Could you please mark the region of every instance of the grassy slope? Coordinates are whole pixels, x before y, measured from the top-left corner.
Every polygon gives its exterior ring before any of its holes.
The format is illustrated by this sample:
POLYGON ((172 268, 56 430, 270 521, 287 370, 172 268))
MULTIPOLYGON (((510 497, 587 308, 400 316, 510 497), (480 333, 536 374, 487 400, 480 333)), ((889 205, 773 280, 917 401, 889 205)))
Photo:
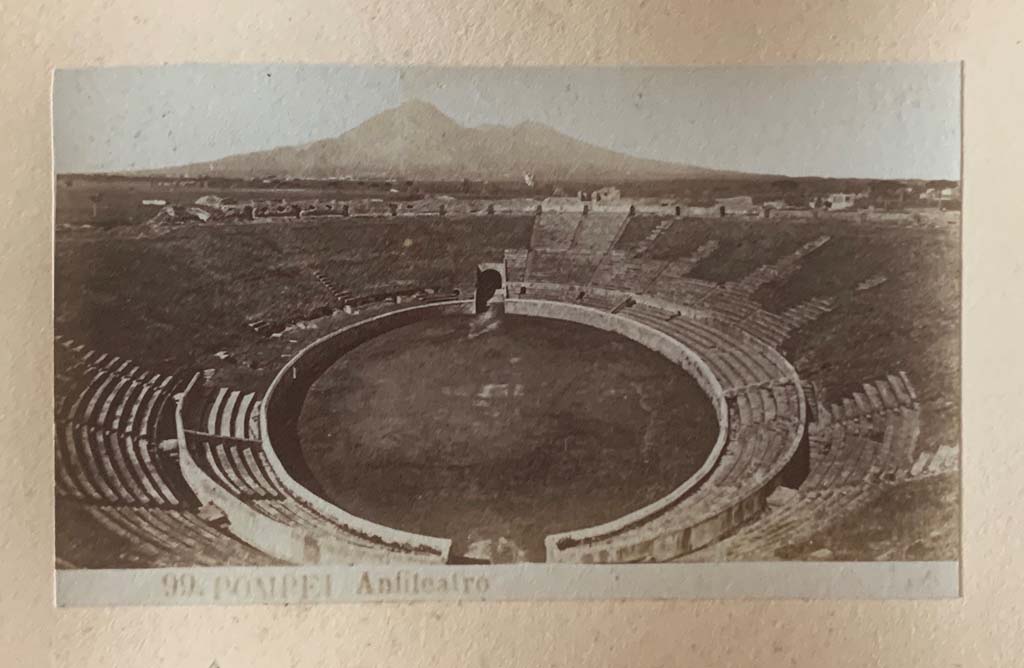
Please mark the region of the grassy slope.
POLYGON ((959 228, 931 229, 890 229, 837 225, 825 231, 834 239, 804 260, 800 269, 782 284, 764 287, 756 296, 768 309, 778 311, 813 296, 841 295, 836 309, 794 335, 784 346, 784 351, 806 378, 823 382, 829 400, 838 399, 859 388, 860 383, 897 370, 906 370, 917 390, 924 410, 920 447, 931 450, 958 439, 960 379, 959 331, 960 303, 959 228), (878 274, 888 277, 885 283, 863 292, 853 289, 859 282, 878 274))
MULTIPOLYGON (((840 297, 837 309, 797 332, 783 347, 804 377, 822 382, 829 400, 839 399, 860 388, 861 383, 901 369, 910 374, 926 411, 921 442, 928 449, 957 440, 959 391, 959 307, 960 303, 959 228, 912 228, 881 224, 824 221, 812 223, 771 220, 769 219, 678 219, 646 254, 653 259, 683 258, 710 239, 720 242, 716 251, 695 267, 690 276, 719 282, 735 280, 821 236, 828 235, 831 241, 803 259, 801 267, 785 280, 762 287, 753 297, 767 309, 778 313, 812 297, 840 297), (870 290, 856 292, 856 285, 876 275, 885 275, 888 281, 870 290)), ((620 249, 640 241, 656 224, 656 217, 638 217, 631 222, 620 240, 620 249)))
POLYGON ((476 262, 500 258, 504 247, 526 244, 531 219, 405 220, 396 223, 350 219, 242 225, 188 226, 154 238, 100 233, 59 233, 56 245, 56 330, 100 349, 128 356, 155 366, 189 364, 202 355, 260 340, 244 323, 257 319, 285 321, 310 315, 335 303, 311 272, 318 267, 342 287, 363 291, 384 285, 407 284, 449 286, 472 284, 476 262))
POLYGON ((906 483, 889 489, 876 501, 802 542, 779 550, 778 557, 786 559, 806 559, 811 553, 823 548, 830 550, 835 560, 957 560, 960 552, 959 479, 954 474, 906 483))

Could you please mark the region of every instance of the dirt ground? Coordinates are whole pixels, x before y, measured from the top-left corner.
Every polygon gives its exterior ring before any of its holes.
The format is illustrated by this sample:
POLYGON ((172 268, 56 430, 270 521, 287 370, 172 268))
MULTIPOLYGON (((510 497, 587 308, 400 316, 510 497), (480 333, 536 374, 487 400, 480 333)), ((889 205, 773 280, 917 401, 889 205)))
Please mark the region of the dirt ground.
POLYGON ((669 361, 635 343, 603 331, 559 321, 511 316, 482 321, 472 316, 451 316, 412 325, 383 335, 349 353, 314 384, 304 406, 299 431, 303 453, 327 498, 352 513, 391 526, 453 538, 455 554, 485 541, 515 545, 531 560, 542 560, 544 535, 614 519, 663 495, 689 477, 704 462, 717 436, 717 422, 710 401, 692 378, 669 361))

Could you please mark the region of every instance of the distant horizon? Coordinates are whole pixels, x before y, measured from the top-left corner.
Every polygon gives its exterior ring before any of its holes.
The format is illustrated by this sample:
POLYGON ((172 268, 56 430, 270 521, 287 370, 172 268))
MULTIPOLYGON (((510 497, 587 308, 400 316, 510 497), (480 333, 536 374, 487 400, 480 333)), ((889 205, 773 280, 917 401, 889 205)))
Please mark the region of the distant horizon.
MULTIPOLYGON (((390 177, 375 175, 355 175, 343 177, 315 177, 282 175, 271 177, 253 177, 175 174, 172 170, 178 166, 170 166, 151 170, 72 172, 53 172, 56 178, 79 177, 86 178, 97 177, 149 179, 158 178, 188 180, 219 180, 245 182, 270 181, 275 180, 316 182, 385 181, 401 179, 401 176, 390 177)), ((636 178, 624 177, 606 185, 666 183, 693 181, 693 182, 723 180, 732 181, 756 180, 763 181, 776 180, 881 181, 906 182, 947 182, 959 184, 960 178, 868 177, 737 173, 737 176, 696 176, 636 178)), ((412 181, 423 183, 458 183, 466 180, 459 178, 439 178, 431 179, 419 178, 412 181)), ((566 179, 541 180, 540 183, 577 182, 604 182, 608 179, 566 179)), ((521 183, 522 179, 509 178, 507 179, 479 179, 494 184, 521 183)), ((471 182, 478 180, 469 178, 471 182)))
MULTIPOLYGON (((877 64, 679 68, 398 68, 307 65, 209 65, 59 70, 54 75, 54 166, 56 174, 128 176, 135 172, 166 171, 237 155, 306 144, 340 136, 382 112, 416 101, 431 105, 463 127, 542 125, 577 140, 638 158, 758 176, 871 180, 960 181, 960 64, 898 65, 877 64)), ((693 180, 683 177, 639 180, 693 180)), ((281 173, 280 178, 308 178, 281 173)))

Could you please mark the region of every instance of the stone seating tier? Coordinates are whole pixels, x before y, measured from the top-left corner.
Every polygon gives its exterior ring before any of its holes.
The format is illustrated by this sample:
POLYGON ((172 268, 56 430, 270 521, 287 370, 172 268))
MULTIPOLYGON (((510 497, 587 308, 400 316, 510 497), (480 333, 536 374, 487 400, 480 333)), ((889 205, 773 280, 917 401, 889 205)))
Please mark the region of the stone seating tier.
POLYGON ((272 565, 279 562, 203 521, 195 512, 172 509, 160 509, 102 505, 86 505, 83 510, 91 518, 93 531, 101 535, 108 534, 122 539, 119 543, 128 545, 128 554, 117 555, 118 561, 146 567, 209 566, 251 566, 272 565))
POLYGON ((917 441, 920 430, 920 411, 915 399, 916 392, 905 373, 897 373, 864 385, 864 391, 828 406, 819 406, 817 412, 821 419, 810 426, 810 472, 794 497, 781 505, 773 505, 759 518, 717 544, 682 557, 684 561, 776 559, 780 549, 806 540, 876 499, 888 486, 910 480, 953 472, 959 468, 959 448, 945 444, 932 450, 918 452, 917 441))
POLYGON ((571 248, 604 253, 610 249, 618 238, 629 219, 627 214, 620 212, 598 212, 592 211, 580 219, 571 242, 571 248))
POLYGON ((530 244, 530 250, 540 249, 565 251, 570 248, 577 229, 583 217, 581 212, 570 213, 552 212, 544 212, 535 218, 530 244))

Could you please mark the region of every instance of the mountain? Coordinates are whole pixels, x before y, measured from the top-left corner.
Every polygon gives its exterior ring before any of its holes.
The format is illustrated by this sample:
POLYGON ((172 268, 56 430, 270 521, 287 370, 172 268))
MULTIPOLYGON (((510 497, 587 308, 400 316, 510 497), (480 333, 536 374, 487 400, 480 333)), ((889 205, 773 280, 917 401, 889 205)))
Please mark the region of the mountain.
POLYGON ((668 162, 637 158, 580 141, 539 123, 525 122, 514 126, 488 125, 464 127, 427 102, 413 100, 378 114, 337 137, 306 144, 230 156, 218 160, 147 171, 151 174, 169 174, 195 176, 325 178, 348 176, 384 176, 426 180, 473 179, 502 180, 522 178, 525 173, 531 173, 539 180, 663 179, 705 177, 737 177, 746 175, 668 162))

